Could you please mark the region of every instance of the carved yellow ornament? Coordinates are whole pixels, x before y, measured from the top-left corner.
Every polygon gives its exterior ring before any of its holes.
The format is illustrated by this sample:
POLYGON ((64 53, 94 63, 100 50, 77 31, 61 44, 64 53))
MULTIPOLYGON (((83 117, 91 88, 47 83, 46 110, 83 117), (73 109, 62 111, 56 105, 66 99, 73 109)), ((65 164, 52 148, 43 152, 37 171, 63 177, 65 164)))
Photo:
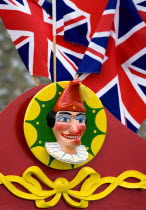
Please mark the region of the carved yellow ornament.
POLYGON ((113 190, 117 188, 118 186, 131 189, 146 189, 146 175, 139 172, 130 170, 123 173, 117 177, 108 177, 100 178, 99 174, 91 168, 87 167, 82 168, 77 174, 73 180, 69 182, 67 179, 61 177, 57 179, 53 182, 47 177, 39 167, 32 166, 23 173, 22 177, 11 175, 5 176, 2 174, 0 174, 0 184, 2 184, 13 194, 21 198, 30 200, 34 200, 38 208, 48 208, 56 205, 62 196, 69 205, 73 207, 84 208, 88 207, 88 201, 98 200, 103 198, 110 194, 113 190), (102 184, 109 184, 107 188, 102 191, 102 192, 94 194, 95 190, 99 188, 102 184), (22 191, 15 187, 12 183, 17 183, 24 187, 24 188, 28 190, 28 193, 22 191), (136 183, 131 183, 123 180, 125 180, 130 177, 135 178, 140 180, 136 183), (80 191, 73 190, 79 183, 83 182, 80 191), (49 189, 47 190, 43 190, 40 182, 46 185, 49 189), (49 202, 44 200, 54 195, 54 196, 49 202), (75 198, 79 200, 78 202, 73 200, 72 198, 75 198), (34 178, 36 175, 37 179, 34 178))

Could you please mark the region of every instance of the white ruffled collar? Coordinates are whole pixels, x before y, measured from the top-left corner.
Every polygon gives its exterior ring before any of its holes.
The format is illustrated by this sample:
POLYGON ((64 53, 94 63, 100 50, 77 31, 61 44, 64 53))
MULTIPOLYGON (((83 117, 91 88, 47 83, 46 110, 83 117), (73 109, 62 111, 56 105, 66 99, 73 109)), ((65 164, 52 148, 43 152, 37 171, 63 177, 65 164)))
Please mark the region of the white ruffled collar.
POLYGON ((81 145, 76 148, 77 152, 76 154, 67 154, 61 150, 60 145, 59 146, 58 142, 47 142, 46 144, 45 142, 45 147, 48 153, 55 158, 63 162, 69 163, 72 164, 77 164, 82 163, 86 161, 88 157, 88 152, 86 151, 86 147, 83 145, 81 145))

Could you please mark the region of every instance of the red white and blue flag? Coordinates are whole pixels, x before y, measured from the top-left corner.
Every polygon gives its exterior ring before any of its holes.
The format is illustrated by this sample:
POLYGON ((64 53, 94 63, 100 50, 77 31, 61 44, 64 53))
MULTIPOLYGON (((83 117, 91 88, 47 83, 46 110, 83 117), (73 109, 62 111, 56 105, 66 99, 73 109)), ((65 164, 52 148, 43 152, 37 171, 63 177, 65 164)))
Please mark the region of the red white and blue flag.
MULTIPOLYGON (((84 46, 88 46, 90 39, 90 31, 91 33, 90 26, 90 14, 78 8, 72 1, 66 0, 60 0, 56 1, 56 31, 57 35, 61 35, 65 37, 63 38, 67 41, 74 43, 80 44, 84 46)), ((50 7, 51 3, 46 0, 36 0, 41 7, 49 14, 52 16, 52 6, 50 7)))
MULTIPOLYGON (((52 31, 52 19, 51 15, 52 5, 46 0, 0 0, 0 15, 17 50, 20 56, 26 67, 29 71, 31 75, 53 78, 53 54, 52 31)), ((75 34, 77 35, 77 28, 81 27, 81 29, 86 28, 86 32, 88 32, 89 24, 88 25, 89 16, 87 13, 83 12, 79 9, 71 2, 66 5, 66 8, 64 5, 66 0, 64 2, 59 0, 63 5, 59 5, 65 7, 65 13, 63 17, 63 13, 57 15, 58 19, 57 24, 57 33, 61 36, 57 36, 57 81, 62 80, 62 75, 64 75, 64 80, 72 80, 75 76, 79 64, 82 58, 86 48, 84 46, 78 45, 64 41, 63 34, 68 38, 69 30, 73 34, 72 28, 76 30, 75 34), (69 20, 69 14, 66 12, 70 12, 72 18, 73 19, 69 20), (64 25, 62 25, 64 18, 65 20, 64 25), (78 24, 79 19, 80 19, 80 23, 78 24)), ((89 40, 88 33, 86 33, 82 44, 86 45, 89 40)))
MULTIPOLYGON (((82 1, 76 0, 59 0, 61 6, 66 3, 64 14, 62 8, 58 5, 57 28, 57 81, 64 80, 71 80, 75 75, 80 64, 79 73, 82 70, 89 70, 89 73, 83 74, 81 78, 85 84, 91 88, 101 99, 105 107, 109 109, 121 122, 134 131, 137 130, 145 117, 146 88, 145 77, 146 68, 145 63, 145 48, 146 44, 145 31, 146 11, 146 5, 144 0, 121 0, 110 0, 108 5, 102 16, 100 23, 99 20, 108 0, 101 1, 97 0, 92 0, 92 4, 87 0, 82 1), (81 45, 86 45, 93 35, 93 39, 82 62, 81 61, 86 48, 81 45), (64 41, 63 34, 66 40, 82 44, 78 45, 70 43, 64 41), (99 23, 95 33, 94 34, 96 22, 99 23), (92 72, 100 72, 100 74, 89 74, 92 72), (91 61, 92 60, 95 67, 92 68, 91 61), (91 60, 87 62, 85 56, 91 60), (90 23, 88 14, 90 14, 90 23), (83 31, 88 33, 82 34, 83 31), (70 15, 72 19, 69 19, 70 15), (90 63, 90 69, 88 67, 90 63)), ((53 70, 52 31, 52 20, 51 16, 52 10, 51 4, 46 0, 0 0, 0 15, 22 59, 31 75, 42 76, 51 78, 53 70)))
MULTIPOLYGON (((29 71, 31 75, 37 76, 48 77, 53 80, 53 59, 52 26, 52 4, 46 0, 0 0, 0 15, 20 56, 26 67, 29 71)), ((57 3, 57 68, 57 81, 64 80, 71 80, 75 77, 78 67, 85 52, 86 48, 80 45, 88 46, 87 45, 91 38, 96 26, 96 23, 101 15, 104 8, 108 0, 105 0, 101 2, 96 0, 92 0, 92 5, 88 0, 84 0, 84 5, 81 1, 75 0, 58 0, 57 3), (81 45, 74 44, 72 43, 78 43, 81 45), (67 41, 69 42, 65 42, 64 39, 67 41), (95 9, 98 8, 98 11, 95 9)))
MULTIPOLYGON (((103 14, 83 59, 79 67, 78 73, 84 73, 80 78, 83 82, 97 94, 105 107, 125 125, 136 132, 140 125, 146 117, 146 24, 140 16, 135 4, 132 0, 110 0, 103 14)), ((143 12, 146 7, 146 5, 141 1, 141 5, 143 5, 143 12)), ((140 1, 136 1, 138 7, 140 1)))
POLYGON ((146 1, 144 0, 133 0, 133 2, 134 2, 136 7, 140 14, 143 20, 146 22, 146 1))

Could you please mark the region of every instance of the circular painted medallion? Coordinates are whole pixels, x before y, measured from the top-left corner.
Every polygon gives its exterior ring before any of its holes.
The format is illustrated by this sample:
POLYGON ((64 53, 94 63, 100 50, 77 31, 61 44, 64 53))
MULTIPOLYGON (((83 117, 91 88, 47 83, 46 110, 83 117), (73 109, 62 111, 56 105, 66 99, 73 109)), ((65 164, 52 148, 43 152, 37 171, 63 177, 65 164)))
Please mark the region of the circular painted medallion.
MULTIPOLYGON (((83 102, 86 110, 86 129, 81 139, 81 146, 83 145, 88 154, 88 156, 84 162, 78 162, 80 163, 73 162, 69 162, 61 161, 57 158, 55 158, 57 153, 61 156, 60 156, 63 160, 65 155, 67 156, 69 154, 63 154, 62 152, 58 152, 60 148, 57 148, 58 144, 51 127, 48 127, 47 122, 47 116, 50 111, 53 110, 57 100, 64 89, 65 89, 69 82, 63 81, 65 82, 59 82, 50 84, 37 93, 30 102, 26 111, 24 122, 24 132, 27 143, 31 151, 37 159, 47 166, 55 169, 66 170, 77 168, 85 164, 94 158, 102 147, 105 138, 107 125, 106 117, 105 112, 103 106, 101 102, 94 92, 85 86, 87 93, 91 96, 83 102), (51 149, 53 155, 48 154, 47 145, 54 145, 51 149)), ((82 151, 79 151, 80 154, 76 153, 76 157, 73 155, 68 156, 68 159, 76 159, 78 154, 80 160, 82 155, 81 156, 82 151)), ((78 117, 75 118, 82 123, 83 117, 78 117)), ((61 117, 57 118, 62 121, 61 117)), ((74 138, 66 136, 69 138, 74 138)))

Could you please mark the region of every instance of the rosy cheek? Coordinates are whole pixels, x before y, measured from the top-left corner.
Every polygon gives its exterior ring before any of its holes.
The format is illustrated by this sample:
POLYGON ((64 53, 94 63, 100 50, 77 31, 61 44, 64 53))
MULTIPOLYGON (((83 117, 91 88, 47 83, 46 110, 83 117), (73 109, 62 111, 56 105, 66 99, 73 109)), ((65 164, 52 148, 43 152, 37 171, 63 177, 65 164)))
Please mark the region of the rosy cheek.
POLYGON ((79 125, 81 126, 80 128, 82 135, 84 133, 86 129, 86 125, 85 124, 81 124, 83 125, 79 125))
POLYGON ((66 123, 56 122, 54 128, 56 131, 64 131, 68 129, 69 125, 70 124, 66 123))

